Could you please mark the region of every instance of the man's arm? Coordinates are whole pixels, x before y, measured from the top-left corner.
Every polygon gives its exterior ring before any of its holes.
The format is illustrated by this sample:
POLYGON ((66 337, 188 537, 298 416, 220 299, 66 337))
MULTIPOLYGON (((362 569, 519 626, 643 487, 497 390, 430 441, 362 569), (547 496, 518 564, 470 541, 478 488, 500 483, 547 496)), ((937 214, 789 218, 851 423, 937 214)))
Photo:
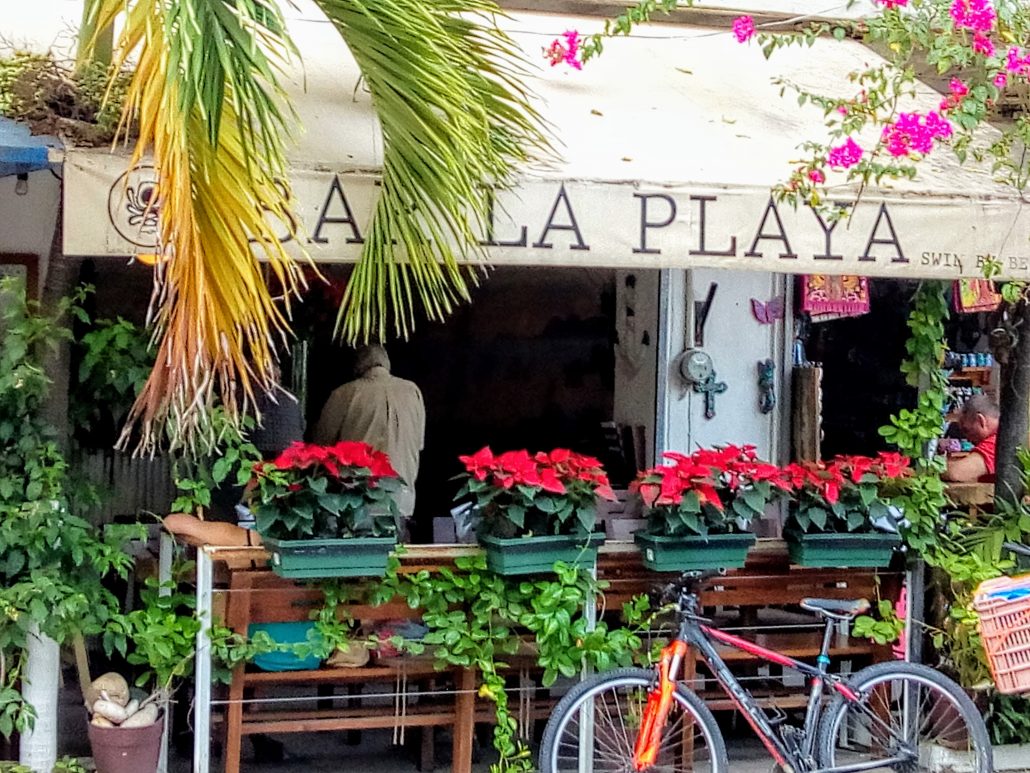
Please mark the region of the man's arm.
POLYGON ((980 453, 973 451, 960 458, 948 458, 947 467, 942 477, 947 481, 956 482, 976 482, 989 473, 986 462, 980 453))

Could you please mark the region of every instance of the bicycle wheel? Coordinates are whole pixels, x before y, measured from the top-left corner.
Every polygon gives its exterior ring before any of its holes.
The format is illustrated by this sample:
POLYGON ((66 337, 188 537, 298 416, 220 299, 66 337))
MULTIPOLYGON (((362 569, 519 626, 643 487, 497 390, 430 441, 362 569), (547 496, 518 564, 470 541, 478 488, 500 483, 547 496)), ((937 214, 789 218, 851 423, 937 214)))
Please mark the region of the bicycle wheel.
MULTIPOLYGON (((646 669, 622 668, 588 678, 575 687, 558 702, 545 728, 540 754, 540 773, 632 773, 634 747, 648 693, 655 680, 654 672, 646 669)), ((676 773, 680 771, 695 773, 727 773, 728 765, 724 741, 712 713, 694 693, 679 685, 669 717, 658 760, 649 770, 655 773, 676 773)))
POLYGON ((979 711, 956 683, 929 667, 905 663, 880 663, 861 670, 847 683, 859 696, 861 700, 851 701, 839 695, 827 708, 820 723, 817 741, 820 764, 826 768, 883 761, 883 767, 870 767, 869 771, 895 771, 962 770, 974 773, 993 773, 993 755, 987 731, 979 711))

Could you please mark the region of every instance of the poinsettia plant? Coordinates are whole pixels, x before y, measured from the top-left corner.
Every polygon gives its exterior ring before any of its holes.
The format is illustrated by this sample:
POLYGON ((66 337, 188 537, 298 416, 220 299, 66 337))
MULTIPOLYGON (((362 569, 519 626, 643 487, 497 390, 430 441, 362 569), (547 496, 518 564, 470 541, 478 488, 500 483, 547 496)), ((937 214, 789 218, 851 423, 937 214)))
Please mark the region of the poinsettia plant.
POLYGON ((257 529, 263 537, 281 540, 360 537, 387 537, 396 535, 396 506, 393 496, 400 487, 400 480, 387 455, 362 442, 346 441, 330 446, 295 442, 272 461, 255 465, 255 487, 251 498, 257 529))
POLYGON ((639 493, 645 507, 648 535, 672 537, 746 532, 755 518, 761 517, 771 502, 789 493, 790 485, 782 468, 759 459, 753 446, 729 446, 699 450, 689 455, 673 452, 664 453, 667 463, 640 472, 630 489, 639 493))
POLYGON ((785 470, 795 493, 796 505, 786 525, 788 531, 824 533, 873 532, 875 522, 890 515, 889 505, 881 492, 884 484, 910 475, 909 458, 891 451, 874 457, 862 456, 838 456, 828 461, 790 464, 785 470))
POLYGON ((471 496, 481 510, 479 533, 504 538, 533 535, 574 535, 585 538, 595 530, 597 499, 616 500, 603 466, 596 458, 561 449, 531 454, 525 450, 510 451, 495 455, 488 446, 473 454, 459 457, 466 469, 459 477, 465 480, 456 498, 471 496))

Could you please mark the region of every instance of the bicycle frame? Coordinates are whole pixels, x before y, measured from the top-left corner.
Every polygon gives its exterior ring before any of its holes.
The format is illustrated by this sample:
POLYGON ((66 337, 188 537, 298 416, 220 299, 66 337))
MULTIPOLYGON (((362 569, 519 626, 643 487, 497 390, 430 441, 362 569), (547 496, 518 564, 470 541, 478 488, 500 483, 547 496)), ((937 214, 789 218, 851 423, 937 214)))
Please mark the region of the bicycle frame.
MULTIPOLYGON (((682 619, 678 637, 664 649, 657 667, 658 683, 649 695, 634 751, 634 770, 643 771, 653 765, 657 757, 676 684, 681 678, 683 662, 691 646, 696 650, 723 690, 747 721, 784 773, 829 773, 829 770, 813 771, 808 761, 813 758, 816 732, 822 708, 822 699, 827 685, 849 701, 858 703, 862 697, 846 685, 840 676, 828 673, 829 658, 828 653, 833 630, 831 622, 826 625, 821 651, 815 667, 701 623, 689 612, 682 619), (790 748, 776 731, 773 722, 751 694, 733 675, 713 645, 712 640, 748 653, 768 662, 795 669, 811 679, 810 691, 800 748, 790 748)), ((859 773, 906 759, 880 760, 832 769, 833 773, 859 773)))

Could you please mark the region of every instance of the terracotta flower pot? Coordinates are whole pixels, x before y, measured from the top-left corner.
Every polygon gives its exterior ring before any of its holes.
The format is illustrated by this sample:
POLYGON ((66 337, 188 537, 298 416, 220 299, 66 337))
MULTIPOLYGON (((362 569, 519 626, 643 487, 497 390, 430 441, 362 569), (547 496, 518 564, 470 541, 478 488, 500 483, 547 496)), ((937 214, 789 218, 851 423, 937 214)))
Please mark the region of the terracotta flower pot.
POLYGON ((97 773, 156 773, 160 755, 164 724, 164 718, 161 714, 157 721, 150 725, 137 728, 101 727, 91 724, 87 727, 97 773))

